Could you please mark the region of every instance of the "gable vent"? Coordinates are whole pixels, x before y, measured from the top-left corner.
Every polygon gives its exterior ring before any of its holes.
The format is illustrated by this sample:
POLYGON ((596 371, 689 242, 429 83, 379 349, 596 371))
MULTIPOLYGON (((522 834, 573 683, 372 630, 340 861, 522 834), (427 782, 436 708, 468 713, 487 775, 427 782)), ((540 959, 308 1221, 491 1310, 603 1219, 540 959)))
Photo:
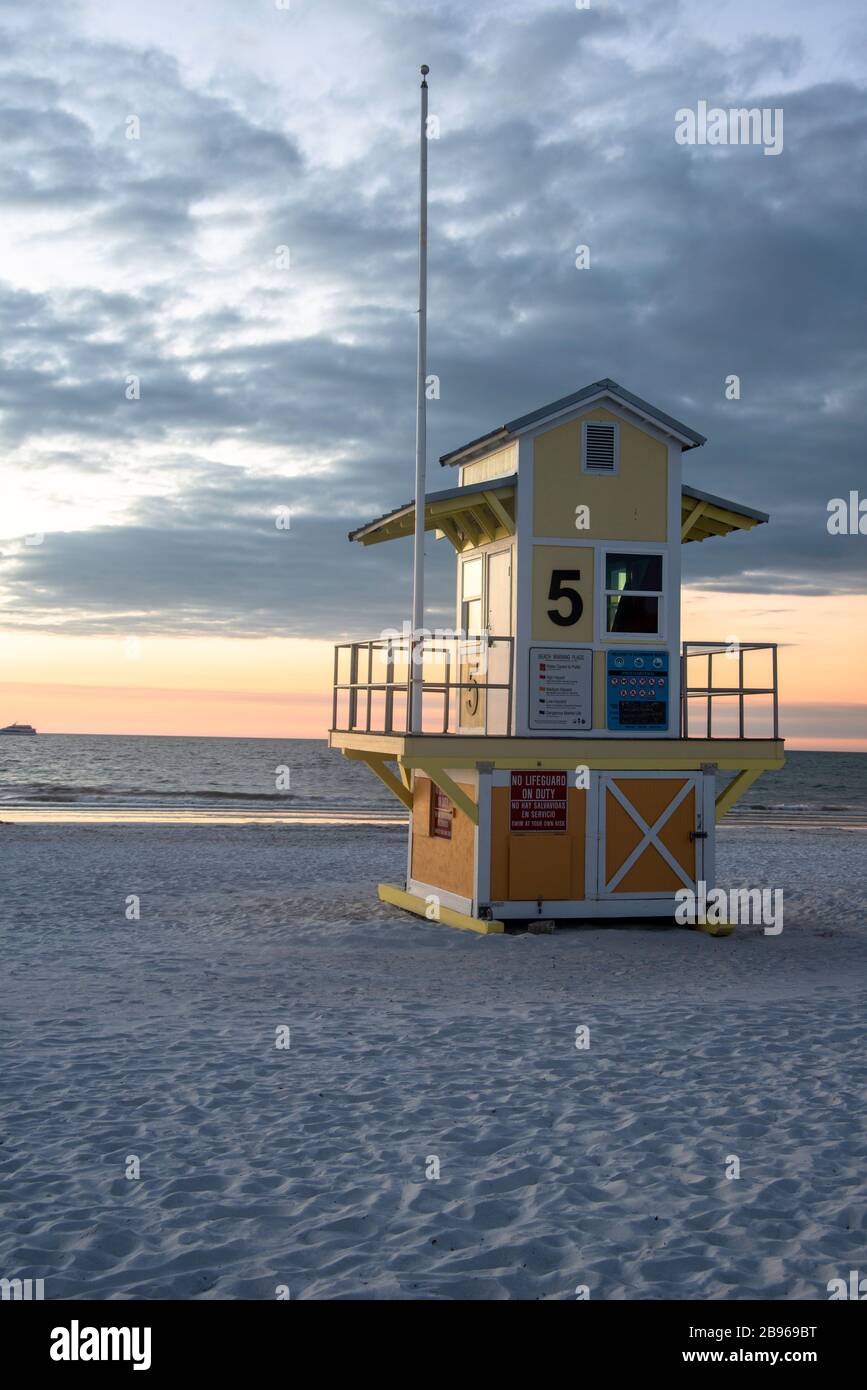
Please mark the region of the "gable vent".
POLYGON ((593 421, 585 421, 584 426, 584 467, 586 471, 615 473, 617 464, 617 427, 612 423, 593 421))

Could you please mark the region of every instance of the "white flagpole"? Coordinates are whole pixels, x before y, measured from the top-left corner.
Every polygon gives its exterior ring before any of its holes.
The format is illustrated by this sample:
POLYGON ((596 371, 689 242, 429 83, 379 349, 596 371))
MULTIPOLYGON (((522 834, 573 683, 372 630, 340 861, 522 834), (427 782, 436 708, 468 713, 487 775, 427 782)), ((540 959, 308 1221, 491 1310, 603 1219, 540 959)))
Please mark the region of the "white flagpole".
POLYGON ((417 357, 416 465, 413 579, 413 630, 410 644, 411 688, 410 732, 422 733, 422 694, 423 662, 416 660, 416 643, 420 642, 424 621, 424 568, 426 444, 426 394, 427 260, 427 163, 428 65, 422 65, 421 101, 419 246, 418 269, 419 295, 417 357))

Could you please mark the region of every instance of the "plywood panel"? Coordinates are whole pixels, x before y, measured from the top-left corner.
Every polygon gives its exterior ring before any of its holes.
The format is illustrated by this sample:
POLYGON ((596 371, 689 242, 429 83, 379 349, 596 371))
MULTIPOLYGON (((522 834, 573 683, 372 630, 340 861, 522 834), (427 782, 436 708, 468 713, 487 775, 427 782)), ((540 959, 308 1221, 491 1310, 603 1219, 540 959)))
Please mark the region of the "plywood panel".
POLYGON ((542 887, 542 896, 547 899, 583 900, 585 893, 585 866, 587 793, 571 786, 568 790, 568 831, 566 835, 557 835, 546 832, 530 832, 512 835, 509 830, 509 788, 496 787, 491 790, 491 902, 534 900, 540 895, 538 889, 542 887), (550 866, 549 876, 531 875, 530 880, 523 875, 525 866, 535 854, 541 856, 539 862, 550 866), (546 846, 555 841, 564 841, 566 846, 549 852, 546 846), (517 891, 526 887, 529 880, 535 884, 534 892, 517 891), (512 862, 514 857, 518 865, 513 879, 512 862))
MULTIPOLYGON (((413 807, 412 877, 421 882, 427 883, 467 898, 472 898, 474 894, 475 827, 461 811, 456 811, 452 823, 452 839, 448 840, 430 836, 430 813, 431 783, 429 779, 416 776, 413 807)), ((472 799, 476 799, 475 788, 459 781, 457 785, 472 799)))
POLYGON ((524 834, 509 836, 509 899, 515 901, 542 899, 567 900, 571 894, 571 862, 572 840, 569 834, 524 834))
POLYGON ((509 788, 495 787, 491 789, 490 809, 491 829, 491 861, 490 892, 492 901, 508 901, 509 788))
MULTIPOLYGON (((605 883, 609 883, 645 837, 635 820, 607 787, 604 804, 605 824, 605 883)), ((626 776, 614 778, 614 783, 627 799, 644 822, 652 829, 676 796, 683 790, 686 778, 667 776, 640 778, 626 776)), ((693 784, 683 800, 675 809, 658 833, 659 840, 684 870, 691 882, 695 882, 697 860, 696 841, 689 836, 696 828, 696 792, 693 784)), ((684 882, 653 844, 648 842, 634 863, 612 891, 616 893, 645 893, 672 892, 684 886, 684 882)))
POLYGON ((696 831, 696 815, 695 788, 693 788, 674 811, 659 834, 659 839, 684 870, 694 883, 696 876, 696 841, 690 839, 690 832, 696 831))
POLYGON ((605 884, 609 883, 617 871, 639 844, 644 835, 635 821, 612 793, 610 788, 606 788, 605 799, 605 884))
POLYGON ((685 886, 682 881, 653 845, 648 845, 643 851, 634 865, 618 883, 613 892, 618 893, 636 893, 673 892, 685 886))
POLYGON ((664 776, 649 778, 631 778, 627 775, 616 777, 616 785, 635 808, 649 826, 653 826, 674 798, 683 789, 686 778, 664 776))

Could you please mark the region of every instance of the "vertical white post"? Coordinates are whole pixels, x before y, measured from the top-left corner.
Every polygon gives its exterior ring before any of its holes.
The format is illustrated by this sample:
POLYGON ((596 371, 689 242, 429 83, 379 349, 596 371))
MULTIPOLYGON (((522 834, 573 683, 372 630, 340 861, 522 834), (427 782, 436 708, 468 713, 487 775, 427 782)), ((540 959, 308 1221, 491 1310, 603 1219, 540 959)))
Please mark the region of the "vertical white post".
POLYGON ((418 268, 419 296, 417 354, 416 469, 413 577, 413 630, 410 644, 411 686, 410 732, 422 732, 422 689, 423 671, 422 652, 419 646, 424 620, 424 569, 426 442, 426 331, 427 309, 427 165, 428 65, 422 65, 421 101, 419 246, 418 268))

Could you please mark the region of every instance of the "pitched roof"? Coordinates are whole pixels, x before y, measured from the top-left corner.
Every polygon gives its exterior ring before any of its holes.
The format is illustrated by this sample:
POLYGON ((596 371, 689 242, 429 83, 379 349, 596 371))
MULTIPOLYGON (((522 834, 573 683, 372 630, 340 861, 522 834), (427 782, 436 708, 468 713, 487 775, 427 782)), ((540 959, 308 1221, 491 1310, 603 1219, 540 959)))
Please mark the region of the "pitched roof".
POLYGON ((604 378, 552 403, 519 417, 440 457, 440 465, 450 465, 467 460, 467 456, 488 450, 496 444, 505 444, 532 425, 598 396, 609 395, 619 400, 660 427, 666 432, 681 440, 685 450, 703 445, 706 441, 705 437, 624 388, 610 378, 604 378))

